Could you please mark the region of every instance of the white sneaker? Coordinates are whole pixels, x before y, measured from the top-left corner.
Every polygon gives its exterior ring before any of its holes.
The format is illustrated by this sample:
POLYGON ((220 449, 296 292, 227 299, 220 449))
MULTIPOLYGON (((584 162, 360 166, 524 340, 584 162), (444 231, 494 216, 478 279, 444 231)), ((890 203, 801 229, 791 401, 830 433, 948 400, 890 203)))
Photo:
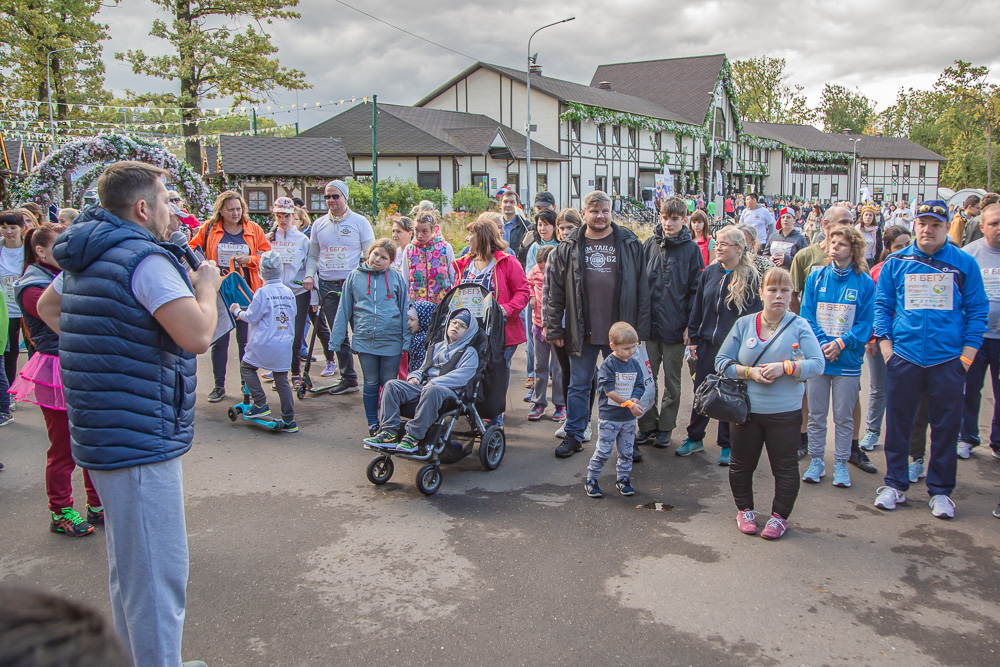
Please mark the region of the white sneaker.
POLYGON ((973 446, 968 443, 961 441, 957 442, 957 454, 959 458, 964 459, 970 459, 971 453, 973 446))
MULTIPOLYGON (((1000 451, 995 450, 991 449, 991 455, 996 459, 1000 460, 1000 451)), ((12 400, 12 402, 12 412, 13 410, 13 406, 14 404, 12 400)))
POLYGON ((894 510, 897 504, 903 504, 907 502, 904 493, 888 486, 883 486, 876 490, 878 494, 874 504, 875 507, 886 510, 894 510))
POLYGON ((925 472, 923 459, 916 459, 908 465, 908 475, 910 483, 913 484, 918 483, 920 479, 926 476, 925 472))
POLYGON ((325 363, 324 370, 320 373, 321 377, 329 377, 334 375, 337 371, 337 366, 335 362, 329 361, 325 363))
POLYGON ((592 437, 592 428, 589 422, 581 438, 581 442, 587 442, 591 441, 592 437))
POLYGON ((555 437, 561 439, 565 437, 565 432, 566 422, 564 421, 559 427, 555 433, 555 437))
POLYGON ((271 371, 267 371, 261 374, 261 379, 265 380, 266 381, 273 381, 273 372, 271 371))
POLYGON ((929 504, 932 515, 940 519, 950 519, 954 518, 955 512, 955 504, 948 495, 935 495, 930 498, 929 504))
POLYGON ((867 431, 864 437, 859 441, 859 446, 862 450, 871 451, 879 445, 879 435, 870 431, 867 431))

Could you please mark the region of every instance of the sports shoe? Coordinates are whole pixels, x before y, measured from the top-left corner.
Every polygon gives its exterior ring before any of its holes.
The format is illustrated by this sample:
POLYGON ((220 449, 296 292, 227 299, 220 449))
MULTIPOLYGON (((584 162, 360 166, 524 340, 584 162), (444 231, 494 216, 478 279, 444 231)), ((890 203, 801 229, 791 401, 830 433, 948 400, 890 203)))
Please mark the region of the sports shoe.
POLYGON ((216 403, 222 401, 226 396, 224 388, 220 387, 215 387, 208 395, 207 400, 211 403, 216 403))
POLYGON ((536 404, 530 409, 527 417, 529 421, 537 421, 541 419, 544 414, 545 410, 545 406, 536 404))
POLYGON ((702 451, 704 449, 702 441, 693 441, 689 439, 685 439, 681 446, 675 450, 675 455, 685 457, 697 452, 702 451))
POLYGON ((585 483, 585 491, 588 496, 592 498, 600 498, 604 495, 596 479, 588 479, 585 483))
POLYGON ((329 394, 336 395, 359 392, 359 387, 356 380, 342 379, 329 390, 329 394))
POLYGON ((808 433, 800 433, 800 444, 797 451, 797 459, 802 460, 808 453, 808 433))
POLYGON ((910 483, 918 483, 920 479, 926 476, 923 459, 916 459, 908 465, 908 475, 910 483))
POLYGON ((661 448, 667 448, 671 443, 671 433, 659 431, 656 435, 653 443, 654 447, 661 448))
POLYGON ((758 529, 756 522, 756 512, 752 510, 737 511, 737 524, 740 531, 745 534, 750 535, 757 535, 758 529))
POLYGON ((281 425, 281 431, 286 432, 293 433, 298 432, 298 426, 294 420, 289 420, 287 421, 283 419, 281 425))
POLYGON ((2 462, 0 462, 0 470, 1 472, 4 468, 4 466, 2 462))
POLYGON ((764 528, 761 532, 761 538, 772 540, 779 539, 784 535, 788 528, 788 521, 778 516, 775 512, 767 522, 764 528))
POLYGON ((1000 504, 998 504, 997 508, 996 508, 992 511, 992 515, 997 518, 1000 519, 1000 504))
POLYGON ((928 503, 930 507, 932 515, 940 519, 952 519, 955 515, 955 504, 949 496, 943 495, 932 495, 928 503))
POLYGON ((565 429, 566 425, 565 420, 560 426, 555 433, 555 437, 560 439, 565 438, 566 433, 565 429))
POLYGON ((368 429, 369 433, 369 437, 372 437, 376 435, 379 431, 379 426, 376 422, 376 424, 373 424, 369 425, 368 429))
POLYGON ((13 423, 14 419, 10 413, 0 413, 0 428, 7 425, 13 423))
POLYGON ((50 531, 56 533, 62 533, 72 537, 80 537, 91 534, 94 530, 93 526, 82 518, 72 507, 62 508, 59 513, 53 512, 51 514, 50 531))
POLYGON ((731 449, 728 447, 723 447, 719 456, 718 461, 718 465, 721 466, 726 467, 730 466, 731 460, 731 449))
POLYGON ((845 461, 841 460, 836 460, 835 462, 833 478, 832 484, 837 487, 844 488, 851 487, 851 481, 848 469, 845 461))
POLYGON ((809 466, 803 476, 801 481, 818 484, 825 475, 825 463, 821 457, 813 457, 809 466))
POLYGON ((526 403, 532 403, 533 396, 534 392, 533 389, 529 389, 524 396, 522 400, 526 403))
POLYGON ((968 459, 970 458, 973 447, 971 444, 962 441, 958 441, 957 446, 957 454, 958 458, 964 459, 968 459))
POLYGON ((634 445, 644 445, 649 443, 650 439, 656 435, 657 431, 648 432, 639 430, 637 429, 634 441, 634 445))
POLYGON ((375 435, 365 439, 364 442, 370 445, 377 446, 396 444, 398 435, 391 430, 383 429, 382 431, 375 435))
POLYGON ((887 510, 894 510, 898 504, 904 504, 906 501, 905 494, 892 487, 886 486, 882 486, 877 489, 877 497, 874 502, 874 506, 880 509, 887 510))
POLYGON ((635 494, 634 488, 631 486, 629 477, 619 478, 616 482, 616 488, 618 489, 622 496, 631 496, 635 494))
POLYGON ((880 444, 878 443, 880 435, 871 431, 867 431, 863 438, 859 441, 859 446, 862 450, 871 451, 880 444))
POLYGON ((585 429, 581 438, 581 442, 587 442, 591 441, 592 437, 592 426, 589 422, 585 429))
POLYGON ((274 379, 273 372, 271 371, 266 371, 260 375, 261 379, 265 380, 266 381, 273 381, 274 379))
POLYGON ((561 422, 565 421, 566 417, 566 410, 565 406, 556 406, 553 414, 551 417, 552 421, 561 422))
POLYGON ((847 462, 856 466, 863 471, 867 473, 877 473, 877 468, 871 462, 866 453, 859 447, 853 450, 847 462))
POLYGON ((991 448, 991 454, 993 458, 1000 460, 1000 450, 994 449, 991 448))
POLYGON ((325 377, 329 377, 334 375, 337 371, 337 367, 336 362, 332 361, 327 361, 323 370, 320 374, 320 376, 325 377))
POLYGON ((396 450, 405 453, 412 453, 417 451, 419 444, 413 437, 408 434, 406 434, 396 446, 396 450))
POLYGON ((290 379, 291 386, 293 391, 298 391, 303 385, 303 383, 301 375, 292 375, 290 379))
POLYGON ((559 458, 568 458, 575 453, 583 450, 581 443, 574 437, 568 434, 563 440, 563 441, 555 450, 555 456, 559 458))
POLYGON ((103 506, 97 507, 93 507, 87 504, 87 522, 94 526, 104 524, 104 510, 103 506))
POLYGON ((633 463, 639 463, 643 461, 643 455, 639 447, 633 444, 633 448, 632 459, 633 463))
POLYGON ((266 416, 272 414, 269 407, 266 403, 261 405, 252 404, 248 410, 244 413, 247 418, 257 418, 266 416))
POLYGON ((533 377, 528 377, 525 382, 524 387, 528 389, 532 389, 534 386, 535 378, 533 377))

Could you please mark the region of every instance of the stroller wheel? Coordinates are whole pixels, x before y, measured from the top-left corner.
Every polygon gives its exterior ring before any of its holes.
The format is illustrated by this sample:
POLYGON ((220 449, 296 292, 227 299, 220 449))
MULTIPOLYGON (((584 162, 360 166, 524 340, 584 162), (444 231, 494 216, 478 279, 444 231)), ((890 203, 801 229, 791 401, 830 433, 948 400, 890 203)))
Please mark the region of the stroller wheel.
POLYGON ((230 407, 227 411, 227 416, 231 422, 236 422, 238 417, 238 413, 234 407, 230 407))
POLYGON ((416 485, 419 491, 426 495, 433 495, 440 488, 442 480, 442 476, 439 468, 434 464, 429 464, 422 467, 418 472, 416 479, 416 485))
POLYGON ((378 456, 369 463, 366 470, 367 479, 374 485, 381 485, 386 483, 391 477, 394 471, 394 465, 390 456, 378 456))
POLYGON ((481 464, 486 470, 494 470, 499 467, 505 453, 505 435, 501 426, 490 426, 486 431, 481 439, 479 447, 479 456, 481 464))

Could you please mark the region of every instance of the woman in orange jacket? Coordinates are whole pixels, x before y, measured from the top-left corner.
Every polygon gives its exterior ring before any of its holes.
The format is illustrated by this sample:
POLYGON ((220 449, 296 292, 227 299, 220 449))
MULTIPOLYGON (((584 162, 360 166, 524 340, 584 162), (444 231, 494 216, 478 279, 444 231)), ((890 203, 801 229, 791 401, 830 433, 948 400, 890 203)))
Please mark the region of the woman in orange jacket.
MULTIPOLYGON (((199 249, 208 260, 215 261, 224 276, 230 272, 239 272, 254 292, 262 285, 259 270, 259 259, 261 254, 272 249, 263 229, 248 217, 248 209, 244 198, 237 192, 228 190, 221 193, 214 203, 212 215, 201 227, 189 243, 190 247, 199 249)), ((215 386, 208 396, 209 402, 220 402, 225 396, 225 379, 230 337, 228 333, 213 343, 211 353, 215 386)), ((247 341, 248 325, 238 320, 235 326, 240 359, 242 359, 247 341)))

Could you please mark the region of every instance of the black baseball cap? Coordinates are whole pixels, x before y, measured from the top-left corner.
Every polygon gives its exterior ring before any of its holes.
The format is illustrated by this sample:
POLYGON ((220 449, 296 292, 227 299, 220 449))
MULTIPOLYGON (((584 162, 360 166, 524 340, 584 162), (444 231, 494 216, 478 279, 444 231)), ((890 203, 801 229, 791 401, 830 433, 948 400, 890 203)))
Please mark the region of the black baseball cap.
POLYGON ((540 206, 549 206, 556 207, 556 202, 555 198, 549 191, 543 191, 536 194, 533 206, 537 207, 540 206))

